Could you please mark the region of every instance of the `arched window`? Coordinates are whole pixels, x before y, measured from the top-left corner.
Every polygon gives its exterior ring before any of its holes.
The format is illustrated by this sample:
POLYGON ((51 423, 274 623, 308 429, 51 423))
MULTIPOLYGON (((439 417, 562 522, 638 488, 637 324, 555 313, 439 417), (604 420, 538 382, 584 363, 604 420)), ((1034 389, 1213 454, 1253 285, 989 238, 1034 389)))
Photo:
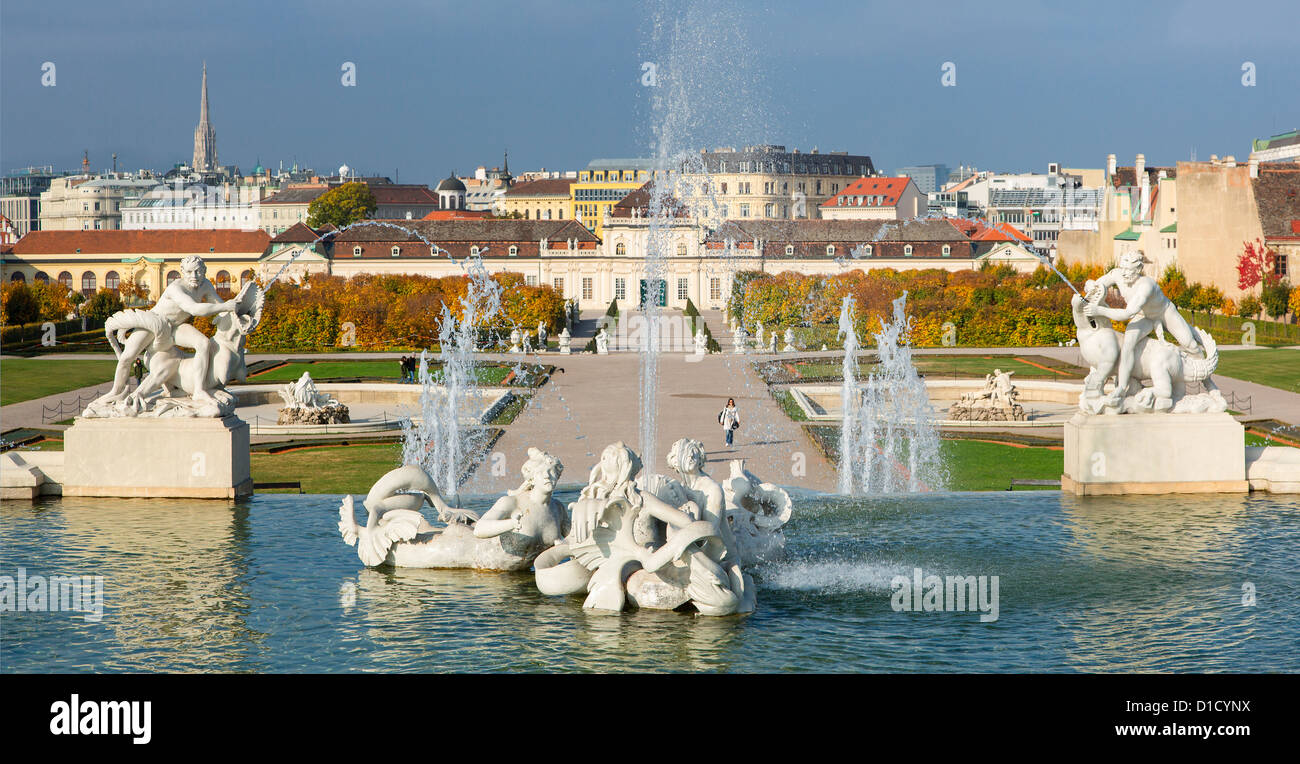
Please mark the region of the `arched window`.
POLYGON ((115 271, 110 270, 105 277, 105 288, 112 290, 117 290, 120 285, 120 279, 119 274, 115 271))
POLYGON ((73 283, 73 278, 71 273, 67 271, 61 271, 58 277, 58 283, 71 291, 73 283))
POLYGON ((48 284, 49 282, 49 276, 43 271, 37 271, 34 277, 35 281, 48 284))
POLYGON ((687 256, 687 248, 685 243, 678 243, 676 250, 677 256, 687 256))
POLYGON ((11 278, 11 282, 20 283, 26 283, 26 278, 24 274, 16 271, 12 274, 11 278))
POLYGON ((230 291, 231 287, 231 276, 227 271, 221 270, 216 275, 214 282, 215 288, 219 291, 230 291))
POLYGON ((616 255, 621 256, 626 255, 626 247, 625 243, 620 242, 616 244, 616 255))
POLYGON ((169 287, 172 283, 180 278, 180 274, 176 270, 172 270, 167 273, 166 279, 166 283, 169 287))
POLYGON ((255 274, 251 269, 243 271, 240 275, 240 281, 241 285, 251 282, 255 280, 255 274))
POLYGON ((912 256, 913 252, 913 245, 909 244, 904 246, 904 256, 912 256))
POLYGON ((96 278, 93 272, 88 271, 83 273, 81 280, 81 289, 83 294, 87 296, 92 295, 96 289, 96 278))

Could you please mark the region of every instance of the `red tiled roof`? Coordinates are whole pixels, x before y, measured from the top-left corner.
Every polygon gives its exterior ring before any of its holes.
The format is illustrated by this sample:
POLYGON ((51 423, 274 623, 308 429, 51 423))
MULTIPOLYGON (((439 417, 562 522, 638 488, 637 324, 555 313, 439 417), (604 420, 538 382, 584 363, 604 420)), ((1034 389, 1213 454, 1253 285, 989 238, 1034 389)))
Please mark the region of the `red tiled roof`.
POLYGON ((428 204, 438 205, 438 196, 426 186, 414 185, 370 185, 369 187, 378 205, 388 205, 415 204, 421 205, 428 204))
POLYGON ((423 220, 448 220, 481 219, 488 218, 490 214, 488 211, 479 211, 450 209, 444 210, 438 209, 430 212, 421 218, 423 220))
POLYGON ((31 231, 12 246, 15 255, 64 255, 77 252, 85 254, 168 254, 213 252, 218 253, 263 253, 271 240, 266 231, 210 230, 110 230, 88 231, 31 231))
POLYGON ((912 179, 905 177, 895 178, 863 177, 850 184, 842 191, 821 204, 823 208, 836 207, 869 206, 879 207, 896 205, 912 179), (881 203, 868 205, 869 199, 862 199, 860 204, 858 197, 874 197, 882 196, 881 203))
POLYGON ((569 196, 571 185, 577 181, 573 178, 548 178, 523 183, 515 186, 506 192, 506 196, 510 197, 529 196, 569 196))

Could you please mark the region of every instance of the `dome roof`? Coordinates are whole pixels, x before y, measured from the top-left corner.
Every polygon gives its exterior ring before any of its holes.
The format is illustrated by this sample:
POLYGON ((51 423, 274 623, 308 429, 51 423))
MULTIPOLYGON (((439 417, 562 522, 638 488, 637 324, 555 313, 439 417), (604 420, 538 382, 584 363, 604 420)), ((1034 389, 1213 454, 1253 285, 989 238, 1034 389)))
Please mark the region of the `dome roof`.
POLYGON ((453 174, 439 183, 435 190, 440 192, 447 191, 466 192, 466 186, 453 174))

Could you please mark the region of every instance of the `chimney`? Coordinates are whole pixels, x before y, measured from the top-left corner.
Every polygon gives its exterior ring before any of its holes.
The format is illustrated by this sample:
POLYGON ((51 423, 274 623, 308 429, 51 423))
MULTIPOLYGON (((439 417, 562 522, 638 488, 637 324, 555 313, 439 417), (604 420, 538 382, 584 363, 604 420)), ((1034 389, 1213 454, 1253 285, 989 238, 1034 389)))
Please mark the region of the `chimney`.
POLYGON ((1107 155, 1107 176, 1109 177, 1115 175, 1117 163, 1116 155, 1112 153, 1107 155))
POLYGON ((1135 166, 1135 177, 1139 179, 1144 175, 1145 167, 1145 158, 1144 154, 1140 153, 1136 155, 1135 166))
POLYGON ((1253 151, 1248 159, 1249 173, 1249 177, 1254 178, 1258 178, 1259 174, 1259 160, 1257 155, 1253 151))
POLYGON ((1236 166, 1235 156, 1231 155, 1228 155, 1223 158, 1223 162, 1226 166, 1231 168, 1236 166))

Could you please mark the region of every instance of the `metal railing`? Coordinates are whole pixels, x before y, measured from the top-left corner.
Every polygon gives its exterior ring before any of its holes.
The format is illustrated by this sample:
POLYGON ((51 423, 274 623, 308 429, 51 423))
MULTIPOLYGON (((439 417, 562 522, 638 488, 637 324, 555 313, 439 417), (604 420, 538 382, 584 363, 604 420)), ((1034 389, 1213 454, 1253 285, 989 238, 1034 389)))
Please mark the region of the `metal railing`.
POLYGON ((73 399, 62 399, 53 407, 42 404, 42 423, 56 423, 68 418, 78 416, 85 409, 86 405, 104 394, 108 389, 96 391, 85 395, 79 395, 73 399))
MULTIPOLYGON (((1245 396, 1239 395, 1234 391, 1224 391, 1221 389, 1219 391, 1227 402, 1229 409, 1243 413, 1252 413, 1252 396, 1245 396)), ((1187 384, 1186 391, 1187 394, 1199 394, 1208 391, 1202 381, 1195 381, 1187 384)))

